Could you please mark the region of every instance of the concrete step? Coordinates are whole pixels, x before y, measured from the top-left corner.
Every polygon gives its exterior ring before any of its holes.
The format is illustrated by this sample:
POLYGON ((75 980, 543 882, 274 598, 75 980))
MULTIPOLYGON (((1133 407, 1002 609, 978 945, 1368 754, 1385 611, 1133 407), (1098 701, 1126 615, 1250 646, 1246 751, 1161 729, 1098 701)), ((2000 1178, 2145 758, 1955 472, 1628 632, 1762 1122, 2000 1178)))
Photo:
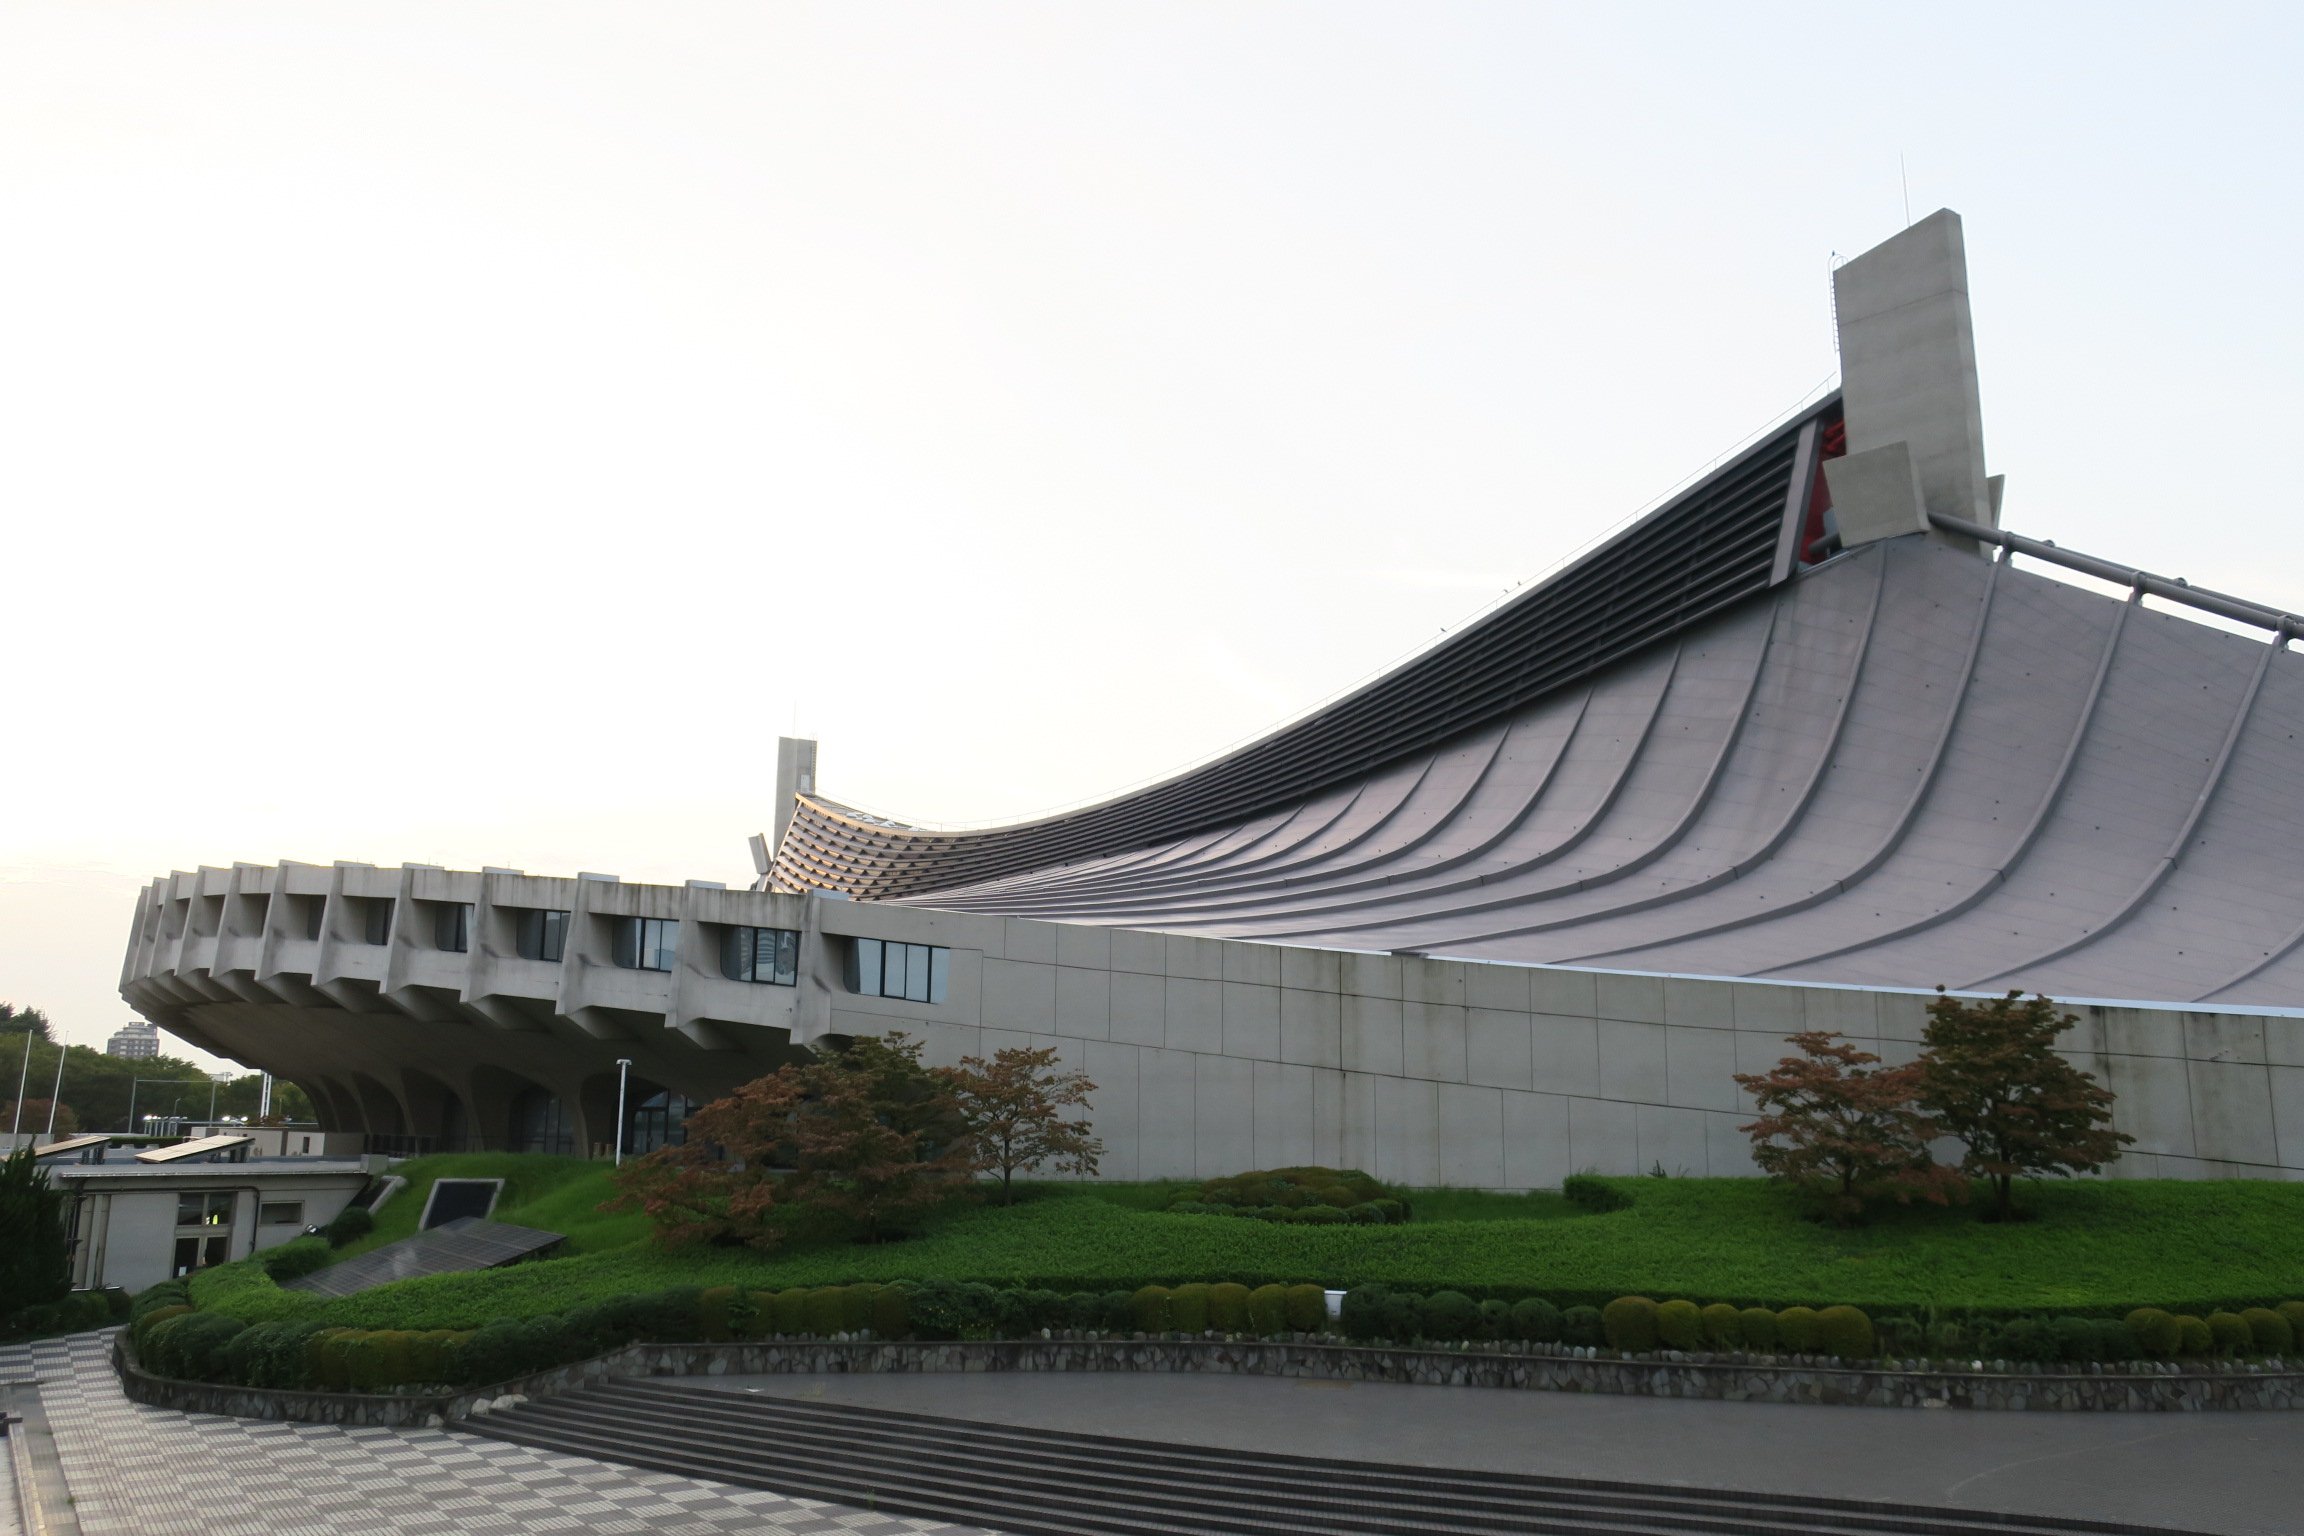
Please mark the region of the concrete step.
POLYGON ((1508 1473, 1388 1465, 1062 1432, 776 1396, 702 1391, 676 1379, 636 1379, 616 1384, 634 1397, 655 1395, 688 1415, 713 1413, 712 1397, 741 1405, 740 1424, 758 1424, 764 1416, 845 1428, 850 1436, 870 1434, 892 1444, 907 1434, 933 1447, 965 1447, 1035 1458, 1050 1465, 1074 1460, 1090 1467, 1125 1464, 1176 1476, 1248 1475, 1328 1482, 1349 1477, 1358 1488, 1493 1497, 1521 1505, 1545 1490, 1602 1505, 1634 1500, 1646 1510, 1684 1503, 1688 1509, 1716 1515, 1740 1508, 1761 1514, 1772 1529, 1800 1528, 1849 1514, 1863 1517, 1866 1531, 1977 1531, 2009 1536, 2028 1531, 2105 1536, 2183 1536, 2166 1528, 1842 1499, 1508 1473))
MULTIPOLYGON (((763 1440, 773 1438, 776 1456, 870 1480, 877 1487, 940 1481, 980 1489, 987 1464, 1003 1469, 1002 1487, 1060 1501, 1092 1488, 1100 1502, 1208 1521, 1214 1509, 1285 1508, 1317 1516, 1337 1531, 1386 1531, 1408 1510, 1446 1519, 1455 1529, 1522 1531, 1541 1515, 1573 1522, 1576 1529, 1644 1531, 1663 1527, 1710 1536, 1765 1536, 1785 1530, 1824 1534, 1846 1528, 1837 1514, 1770 1502, 1748 1507, 1697 1497, 1675 1498, 1671 1490, 1615 1491, 1569 1482, 1553 1487, 1499 1485, 1416 1469, 1371 1469, 1309 1458, 1284 1467, 1265 1457, 1127 1442, 1081 1446, 1067 1442, 1089 1439, 949 1421, 893 1422, 851 1409, 822 1414, 818 1405, 728 1396, 727 1405, 712 1405, 693 1394, 669 1400, 679 1428, 660 1423, 655 1431, 670 1443, 738 1458, 756 1458, 763 1440)), ((583 1436, 630 1435, 643 1420, 626 1402, 561 1400, 539 1406, 538 1417, 583 1436)), ((1921 1520, 1889 1520, 1868 1529, 1897 1536, 1927 1536, 1937 1527, 1921 1520)))
POLYGON ((1171 1533, 1250 1536, 1390 1536, 1442 1532, 1479 1536, 2063 1536, 2168 1536, 2140 1527, 1865 1502, 1360 1463, 1057 1432, 699 1388, 673 1380, 610 1382, 464 1422, 458 1428, 516 1443, 859 1507, 991 1527, 1020 1536, 1167 1536, 1171 1533))

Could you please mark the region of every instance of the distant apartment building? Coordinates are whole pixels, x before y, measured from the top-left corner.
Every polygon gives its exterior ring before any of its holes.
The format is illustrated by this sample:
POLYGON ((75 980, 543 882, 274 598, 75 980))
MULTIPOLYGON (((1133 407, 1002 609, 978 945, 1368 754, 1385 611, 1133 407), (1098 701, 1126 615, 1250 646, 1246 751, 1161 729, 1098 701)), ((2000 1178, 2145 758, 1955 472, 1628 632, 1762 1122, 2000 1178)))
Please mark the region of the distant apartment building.
POLYGON ((150 1059, 159 1056, 158 1026, 148 1022, 133 1022, 124 1026, 110 1037, 105 1049, 107 1056, 134 1059, 150 1059))

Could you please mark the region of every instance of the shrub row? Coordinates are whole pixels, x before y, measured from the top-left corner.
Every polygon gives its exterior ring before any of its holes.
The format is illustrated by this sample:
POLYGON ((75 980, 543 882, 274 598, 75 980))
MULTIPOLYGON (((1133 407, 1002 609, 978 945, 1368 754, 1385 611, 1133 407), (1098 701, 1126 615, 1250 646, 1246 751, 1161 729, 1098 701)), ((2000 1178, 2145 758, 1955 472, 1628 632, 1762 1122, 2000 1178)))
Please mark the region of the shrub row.
POLYGON ((1403 1202, 1391 1198, 1340 1207, 1328 1204, 1297 1206, 1227 1206, 1187 1200, 1170 1205, 1168 1211, 1175 1214, 1227 1215, 1284 1223, 1311 1225, 1362 1224, 1372 1225, 1398 1223, 1407 1220, 1407 1209, 1403 1202))
POLYGON ((311 1235, 297 1238, 263 1251, 257 1257, 264 1272, 276 1282, 283 1282, 311 1274, 331 1261, 333 1249, 326 1235, 311 1235))
POLYGON ((1345 1337, 1361 1342, 1415 1342, 1502 1341, 1596 1346, 1604 1342, 1600 1310, 1582 1305, 1563 1310, 1542 1299, 1475 1301, 1464 1293, 1450 1290, 1423 1295, 1367 1285, 1345 1292, 1338 1325, 1345 1337))
POLYGON ((1567 1201, 1591 1213, 1603 1214, 1629 1208, 1632 1202, 1630 1197, 1604 1178, 1590 1174, 1576 1174, 1563 1179, 1560 1192, 1567 1201))
MULTIPOLYGON (((352 1329, 296 1319, 258 1320, 194 1309, 185 1281, 167 1281, 141 1294, 126 1309, 139 1358, 158 1374, 254 1386, 335 1390, 486 1384, 582 1360, 634 1342, 713 1342, 845 1335, 932 1340, 1017 1338, 1047 1330, 1111 1335, 1168 1334, 1280 1337, 1331 1332, 1322 1286, 1216 1283, 1070 1293, 939 1280, 764 1289, 685 1287, 579 1305, 558 1314, 492 1321, 476 1329, 352 1329)), ((2291 1354, 2304 1334, 2304 1301, 2197 1317, 2144 1307, 2123 1320, 2059 1317, 1985 1323, 1943 1350, 1939 1332, 1906 1317, 1873 1318, 1851 1306, 1767 1308, 1619 1296, 1604 1307, 1558 1307, 1543 1299, 1480 1300, 1450 1289, 1423 1295, 1364 1285, 1346 1293, 1336 1330, 1354 1341, 1447 1344, 1487 1341, 1611 1348, 1631 1355, 1656 1350, 1785 1353, 1868 1359, 1880 1354, 1965 1355, 2033 1362, 2291 1354)))
POLYGON ((1619 1298, 1602 1309, 1602 1329, 1609 1346, 1631 1354, 1656 1349, 1725 1351, 1744 1350, 1827 1355, 1847 1359, 1867 1359, 1879 1354, 1878 1336, 1868 1314, 1852 1306, 1831 1306, 1820 1309, 1796 1306, 1776 1311, 1760 1307, 1738 1308, 1721 1303, 1703 1307, 1686 1300, 1655 1301, 1636 1296, 1619 1298))
POLYGON ((1340 1331, 1353 1340, 1408 1342, 1498 1341, 1609 1347, 1629 1354, 1657 1350, 1813 1354, 1865 1360, 1878 1355, 1948 1357, 1967 1355, 2034 1363, 2062 1361, 2112 1363, 2151 1359, 2292 1355, 2304 1337, 2304 1302, 2211 1313, 2204 1318, 2144 1307, 2120 1319, 2067 1316, 1927 1326, 1908 1316, 1873 1318, 1851 1306, 1767 1308, 1619 1296, 1602 1308, 1575 1306, 1561 1309, 1544 1300, 1478 1301, 1453 1290, 1418 1296, 1372 1286, 1352 1289, 1344 1297, 1340 1331))
POLYGON ((1308 1166, 1246 1173, 1208 1180, 1189 1194, 1171 1202, 1166 1209, 1180 1214, 1227 1214, 1314 1225, 1404 1223, 1410 1218, 1409 1206, 1398 1193, 1361 1171, 1308 1166))
POLYGON ((355 1390, 484 1384, 579 1361, 633 1342, 702 1342, 844 1335, 930 1339, 1018 1337, 1047 1330, 1111 1333, 1216 1331, 1267 1336, 1325 1329, 1325 1294, 1319 1286, 1191 1285, 1124 1292, 1069 1294, 944 1281, 789 1288, 781 1291, 689 1287, 580 1306, 562 1314, 492 1322, 473 1330, 370 1330, 330 1327, 308 1320, 245 1321, 224 1313, 193 1310, 183 1283, 172 1280, 137 1297, 130 1329, 139 1360, 156 1374, 249 1386, 319 1390, 355 1390))
POLYGON ((124 1290, 114 1289, 72 1291, 54 1301, 27 1306, 0 1320, 0 1340, 28 1339, 89 1330, 126 1319, 130 1299, 124 1290))
POLYGON ((331 1248, 342 1247, 371 1233, 376 1225, 372 1211, 363 1206, 347 1206, 322 1228, 320 1234, 331 1248))

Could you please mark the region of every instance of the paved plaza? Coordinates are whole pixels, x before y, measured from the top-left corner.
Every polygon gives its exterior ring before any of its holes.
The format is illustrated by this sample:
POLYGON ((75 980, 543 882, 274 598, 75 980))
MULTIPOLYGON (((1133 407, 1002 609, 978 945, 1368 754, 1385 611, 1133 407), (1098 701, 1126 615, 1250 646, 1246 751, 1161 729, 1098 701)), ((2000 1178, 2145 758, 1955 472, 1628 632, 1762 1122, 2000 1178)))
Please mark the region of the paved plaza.
MULTIPOLYGON (((2080 1414, 1810 1408, 1256 1378, 1080 1374, 738 1376, 694 1380, 697 1391, 756 1392, 1074 1432, 1401 1464, 1855 1498, 2147 1524, 2220 1536, 2299 1536, 2304 1510, 2292 1469, 2304 1459, 2304 1413, 2080 1414)), ((393 1536, 788 1533, 804 1536, 984 1536, 972 1528, 852 1509, 438 1431, 273 1424, 138 1406, 123 1398, 107 1362, 105 1334, 0 1348, 0 1386, 34 1382, 85 1536, 375 1536, 393 1536)), ((0 1456, 0 1536, 16 1531, 6 1459, 0 1456)))
MULTIPOLYGON (((799 1536, 982 1536, 972 1528, 853 1510, 761 1491, 617 1466, 441 1431, 273 1424, 145 1407, 126 1401, 106 1360, 108 1334, 87 1334, 0 1349, 0 1383, 38 1382, 39 1399, 52 1430, 83 1536, 452 1536, 467 1532, 549 1536, 735 1536, 738 1532, 799 1536)), ((0 1482, 9 1495, 0 1531, 15 1531, 13 1486, 0 1482)))

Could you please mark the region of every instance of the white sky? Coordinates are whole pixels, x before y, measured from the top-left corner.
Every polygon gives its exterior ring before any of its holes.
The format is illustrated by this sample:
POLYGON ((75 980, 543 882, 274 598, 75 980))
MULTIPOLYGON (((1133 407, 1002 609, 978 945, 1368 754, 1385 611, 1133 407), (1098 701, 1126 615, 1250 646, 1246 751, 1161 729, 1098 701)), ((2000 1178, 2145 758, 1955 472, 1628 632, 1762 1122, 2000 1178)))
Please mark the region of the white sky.
POLYGON ((2291 465, 2299 398, 2299 12, 2267 6, 1045 4, 12 2, 0 12, 0 561, 8 642, 0 780, 0 998, 47 1008, 68 1038, 96 1044, 129 1015, 114 990, 134 889, 166 869, 297 857, 746 880, 745 835, 768 824, 776 736, 817 735, 826 793, 912 819, 998 819, 1104 794, 1255 733, 1407 652, 1707 464, 1833 375, 1828 265, 1892 235, 1912 209, 1966 216, 1991 469, 2008 474, 2011 528, 2304 609, 2304 532, 2291 465))

